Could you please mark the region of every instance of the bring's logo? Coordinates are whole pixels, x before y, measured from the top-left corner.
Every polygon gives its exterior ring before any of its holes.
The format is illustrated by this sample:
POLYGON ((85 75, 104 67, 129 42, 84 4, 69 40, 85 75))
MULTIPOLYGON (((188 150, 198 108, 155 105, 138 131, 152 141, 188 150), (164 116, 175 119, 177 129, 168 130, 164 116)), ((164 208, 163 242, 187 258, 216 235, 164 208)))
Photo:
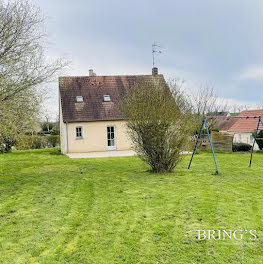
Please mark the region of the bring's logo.
POLYGON ((248 239, 252 241, 257 239, 256 230, 238 229, 236 230, 197 230, 198 234, 197 235, 198 240, 230 240, 234 239, 235 240, 239 240, 248 239))

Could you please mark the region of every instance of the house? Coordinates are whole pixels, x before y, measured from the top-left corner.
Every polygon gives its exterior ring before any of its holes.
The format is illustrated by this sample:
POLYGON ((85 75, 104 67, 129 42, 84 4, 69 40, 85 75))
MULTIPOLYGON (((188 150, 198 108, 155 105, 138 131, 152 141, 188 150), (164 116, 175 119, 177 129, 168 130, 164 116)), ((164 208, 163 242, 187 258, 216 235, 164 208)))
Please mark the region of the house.
POLYGON ((228 116, 225 117, 227 118, 215 118, 216 125, 214 126, 219 129, 220 132, 228 132, 229 130, 238 120, 237 118, 232 118, 228 116))
MULTIPOLYGON (((256 130, 258 122, 258 118, 259 116, 263 117, 263 110, 246 110, 241 112, 238 116, 239 117, 244 117, 242 118, 235 118, 236 121, 229 127, 227 131, 230 133, 234 134, 234 137, 233 142, 236 143, 247 143, 251 145, 253 144, 253 137, 252 133, 256 130), (245 117, 254 117, 252 118, 243 118, 245 117)), ((260 123, 259 130, 263 129, 263 127, 260 123)), ((258 149, 257 143, 254 148, 258 149)))
POLYGON ((130 90, 139 79, 143 79, 147 81, 153 81, 157 80, 165 82, 163 75, 158 74, 158 68, 153 68, 152 75, 136 75, 114 76, 96 76, 91 69, 88 76, 78 77, 59 77, 59 95, 61 148, 62 153, 96 152, 100 151, 131 150, 131 143, 127 134, 125 122, 118 110, 119 104, 128 88, 130 90))

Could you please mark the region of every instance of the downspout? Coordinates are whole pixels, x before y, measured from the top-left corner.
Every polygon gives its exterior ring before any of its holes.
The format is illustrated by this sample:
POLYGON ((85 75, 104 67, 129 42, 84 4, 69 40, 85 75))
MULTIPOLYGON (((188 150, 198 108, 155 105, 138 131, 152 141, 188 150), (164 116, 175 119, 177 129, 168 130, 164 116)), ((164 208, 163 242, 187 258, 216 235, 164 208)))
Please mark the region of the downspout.
POLYGON ((66 121, 66 153, 70 152, 69 151, 68 144, 68 121, 66 121))

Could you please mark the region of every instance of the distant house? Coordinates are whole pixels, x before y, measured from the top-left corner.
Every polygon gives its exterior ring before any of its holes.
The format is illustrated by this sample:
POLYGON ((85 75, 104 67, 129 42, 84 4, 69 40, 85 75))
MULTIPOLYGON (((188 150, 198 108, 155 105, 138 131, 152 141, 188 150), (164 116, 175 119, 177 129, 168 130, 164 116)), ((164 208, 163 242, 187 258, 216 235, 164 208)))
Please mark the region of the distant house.
POLYGON ((106 151, 121 150, 131 150, 131 143, 127 134, 125 125, 125 121, 120 114, 118 110, 119 103, 127 90, 132 88, 136 81, 141 79, 153 81, 158 78, 164 81, 163 75, 158 74, 158 69, 153 67, 153 75, 103 76, 97 76, 90 70, 89 76, 79 77, 59 77, 59 84, 60 108, 60 118, 61 150, 63 153, 106 151))
POLYGON ((235 118, 228 118, 228 116, 225 118, 215 118, 216 124, 216 128, 218 128, 220 132, 228 132, 231 127, 239 120, 235 118))
MULTIPOLYGON (((252 134, 256 129, 258 122, 258 118, 259 116, 263 117, 263 110, 246 110, 241 112, 238 116, 241 117, 248 117, 246 116, 252 117, 256 117, 254 118, 247 118, 249 119, 243 118, 238 118, 234 119, 236 120, 230 128, 228 128, 228 132, 234 134, 234 138, 233 142, 236 143, 247 143, 252 145, 253 143, 253 136, 252 134)), ((263 129, 262 125, 260 123, 259 130, 263 129)), ((258 148, 257 144, 256 146, 256 150, 258 148)))

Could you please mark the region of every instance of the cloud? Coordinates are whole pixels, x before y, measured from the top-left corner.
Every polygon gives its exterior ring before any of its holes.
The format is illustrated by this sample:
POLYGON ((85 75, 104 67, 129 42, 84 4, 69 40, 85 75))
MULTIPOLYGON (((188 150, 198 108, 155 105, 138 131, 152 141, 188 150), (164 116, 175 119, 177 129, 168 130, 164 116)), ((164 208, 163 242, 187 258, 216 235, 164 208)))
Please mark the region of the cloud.
POLYGON ((255 66, 251 66, 242 71, 238 74, 237 75, 237 80, 244 81, 263 81, 263 65, 253 65, 255 66))

